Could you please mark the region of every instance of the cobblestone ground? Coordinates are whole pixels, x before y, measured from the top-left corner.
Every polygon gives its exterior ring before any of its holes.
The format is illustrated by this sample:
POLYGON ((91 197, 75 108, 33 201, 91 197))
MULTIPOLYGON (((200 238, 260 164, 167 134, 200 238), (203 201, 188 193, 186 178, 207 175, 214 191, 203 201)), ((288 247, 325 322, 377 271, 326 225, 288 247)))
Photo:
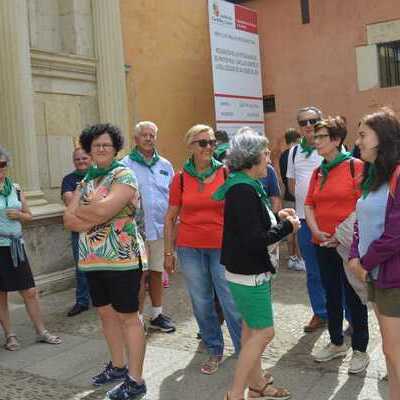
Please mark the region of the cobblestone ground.
MULTIPOLYGON (((346 374, 348 359, 344 363, 334 361, 323 365, 314 363, 310 355, 314 348, 323 346, 328 340, 327 331, 321 331, 313 334, 303 335, 303 325, 311 316, 305 288, 305 273, 286 270, 284 258, 282 266, 273 285, 274 308, 276 325, 276 336, 263 356, 266 366, 298 368, 303 373, 308 370, 315 373, 331 371, 346 374)), ((104 398, 104 392, 76 387, 27 373, 19 370, 0 367, 0 400, 66 399, 71 400, 85 399, 90 400, 104 398)), ((184 288, 182 277, 179 273, 171 277, 170 288, 166 290, 165 312, 172 316, 177 325, 177 332, 173 334, 148 333, 148 342, 162 348, 191 351, 202 351, 196 338, 197 327, 192 315, 190 303, 184 288)), ((90 338, 102 338, 101 332, 94 309, 73 318, 66 318, 65 314, 69 306, 65 301, 72 301, 74 292, 70 289, 67 293, 51 295, 41 299, 46 316, 48 329, 61 334, 70 334, 90 338)), ((380 353, 380 339, 376 319, 370 310, 370 341, 369 350, 372 356, 371 364, 367 373, 367 377, 376 378, 384 373, 383 360, 380 353)), ((226 356, 232 354, 233 349, 226 330, 226 356)), ((23 321, 22 325, 29 323, 23 321)), ((0 362, 2 357, 0 349, 0 362)))

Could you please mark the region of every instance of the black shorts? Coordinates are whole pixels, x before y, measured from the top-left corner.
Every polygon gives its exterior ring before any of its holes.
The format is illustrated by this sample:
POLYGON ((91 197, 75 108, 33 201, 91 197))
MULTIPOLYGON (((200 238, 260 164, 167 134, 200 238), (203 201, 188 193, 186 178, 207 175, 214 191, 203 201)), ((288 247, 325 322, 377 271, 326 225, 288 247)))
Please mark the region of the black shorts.
POLYGON ((139 307, 139 290, 142 271, 139 269, 137 270, 115 271, 95 271, 87 272, 86 275, 88 281, 90 294, 92 302, 95 307, 110 305, 118 312, 123 313, 133 313, 138 311, 139 307))
POLYGON ((26 290, 35 287, 34 279, 32 273, 26 253, 24 248, 25 256, 25 261, 20 263, 18 267, 14 267, 9 246, 0 246, 0 291, 7 292, 26 290))

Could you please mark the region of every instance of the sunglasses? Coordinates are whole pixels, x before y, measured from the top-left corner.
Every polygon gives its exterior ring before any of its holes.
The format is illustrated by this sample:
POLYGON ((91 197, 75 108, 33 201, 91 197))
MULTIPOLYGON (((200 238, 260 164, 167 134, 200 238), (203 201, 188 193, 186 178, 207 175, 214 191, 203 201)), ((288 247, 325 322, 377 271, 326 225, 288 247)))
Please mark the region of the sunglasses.
POLYGON ((208 144, 211 147, 215 147, 216 145, 216 140, 212 140, 200 139, 202 140, 197 140, 192 142, 192 143, 196 143, 202 148, 206 148, 208 144))
POLYGON ((7 161, 0 161, 0 168, 4 168, 7 167, 8 164, 7 161))
POLYGON ((321 120, 319 119, 309 119, 307 120, 302 120, 298 121, 299 126, 304 127, 308 125, 310 125, 312 126, 316 124, 321 120))

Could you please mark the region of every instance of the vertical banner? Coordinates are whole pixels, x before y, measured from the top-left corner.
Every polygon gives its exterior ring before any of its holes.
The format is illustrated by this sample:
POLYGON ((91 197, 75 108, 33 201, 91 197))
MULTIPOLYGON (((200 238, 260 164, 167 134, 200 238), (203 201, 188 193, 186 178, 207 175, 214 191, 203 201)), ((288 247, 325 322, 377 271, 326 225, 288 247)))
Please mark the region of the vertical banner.
POLYGON ((259 40, 257 26, 257 16, 256 11, 221 0, 208 0, 209 12, 209 23, 211 47, 216 121, 217 129, 226 130, 231 136, 240 127, 249 126, 261 133, 265 133, 264 126, 263 100, 259 40))

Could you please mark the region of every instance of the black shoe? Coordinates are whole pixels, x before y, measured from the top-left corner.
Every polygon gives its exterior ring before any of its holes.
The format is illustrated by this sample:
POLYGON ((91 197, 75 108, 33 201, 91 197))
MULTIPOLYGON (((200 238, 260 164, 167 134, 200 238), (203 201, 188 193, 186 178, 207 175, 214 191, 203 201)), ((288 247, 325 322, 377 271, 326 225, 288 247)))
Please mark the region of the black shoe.
POLYGON ((91 378, 91 383, 95 386, 99 386, 114 382, 121 381, 126 379, 129 370, 125 367, 121 368, 117 368, 113 366, 111 360, 105 367, 103 371, 91 378))
POLYGON ((175 326, 169 318, 162 314, 159 314, 158 317, 150 321, 150 328, 161 331, 166 333, 170 333, 175 332, 176 329, 175 326))
POLYGON ((111 400, 129 400, 142 399, 145 394, 146 394, 147 390, 145 383, 139 384, 132 379, 127 375, 125 381, 120 384, 107 392, 107 398, 111 400))
POLYGON ((89 308, 88 306, 82 305, 78 303, 77 302, 67 314, 68 317, 71 317, 79 314, 83 312, 88 310, 89 308))

